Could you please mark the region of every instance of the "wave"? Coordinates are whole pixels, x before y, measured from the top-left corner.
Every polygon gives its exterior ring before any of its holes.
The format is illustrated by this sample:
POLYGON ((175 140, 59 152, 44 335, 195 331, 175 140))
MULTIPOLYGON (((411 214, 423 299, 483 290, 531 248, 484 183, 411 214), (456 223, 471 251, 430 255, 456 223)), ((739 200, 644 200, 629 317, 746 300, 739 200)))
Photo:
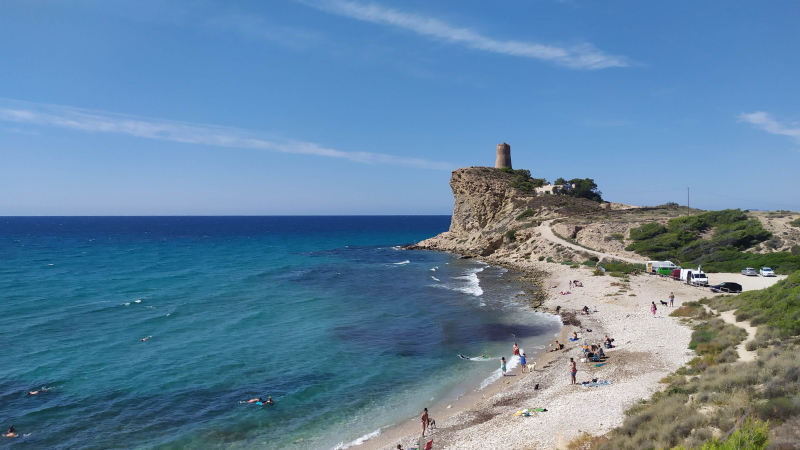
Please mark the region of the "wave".
POLYGON ((407 260, 405 261, 400 262, 396 263, 392 263, 395 265, 402 265, 409 264, 410 262, 410 260, 407 260))
POLYGON ((432 279, 438 282, 440 282, 440 280, 433 276, 431 276, 432 279))
POLYGON ((343 450, 351 447, 360 445, 372 438, 379 436, 381 433, 381 429, 378 429, 370 433, 364 435, 348 443, 341 443, 331 449, 332 450, 343 450))
MULTIPOLYGON (((499 368, 494 372, 482 382, 480 388, 477 390, 482 390, 493 383, 502 378, 502 372, 499 368)), ((518 356, 513 356, 508 359, 506 365, 508 373, 519 365, 520 359, 518 356)), ((525 353, 524 349, 520 348, 520 353, 525 353)))
POLYGON ((454 277, 453 279, 466 281, 466 283, 461 284, 451 287, 455 290, 476 296, 481 296, 484 291, 480 286, 480 282, 477 274, 485 269, 483 266, 478 268, 468 269, 466 275, 458 277, 454 277))
POLYGON ((430 271, 434 271, 434 272, 438 269, 440 268, 437 266, 435 267, 430 269, 430 271))

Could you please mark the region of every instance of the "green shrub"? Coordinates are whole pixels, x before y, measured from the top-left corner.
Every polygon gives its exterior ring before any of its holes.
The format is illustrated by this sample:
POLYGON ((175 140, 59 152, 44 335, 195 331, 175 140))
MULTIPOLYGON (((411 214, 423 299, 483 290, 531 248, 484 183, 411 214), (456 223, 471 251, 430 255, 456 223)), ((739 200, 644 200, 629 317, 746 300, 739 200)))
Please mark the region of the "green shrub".
POLYGON ((609 241, 616 240, 622 242, 625 238, 623 234, 618 233, 614 233, 604 238, 604 241, 608 242, 609 241))
POLYGON ((506 230, 505 236, 509 241, 510 242, 515 242, 516 240, 516 230, 512 229, 507 231, 506 230))
POLYGON ((790 225, 794 227, 800 227, 800 218, 798 218, 794 220, 789 222, 789 226, 790 225))
POLYGON ((543 261, 545 258, 545 256, 539 256, 538 259, 538 261, 543 261))
POLYGON ((737 210, 713 211, 697 215, 670 219, 667 226, 657 223, 650 223, 631 229, 631 243, 625 248, 655 260, 670 260, 679 264, 702 264, 705 272, 737 272, 747 266, 755 267, 764 266, 772 267, 777 273, 788 274, 800 269, 800 254, 794 255, 787 252, 777 252, 765 254, 748 253, 743 251, 763 242, 766 247, 775 250, 784 245, 781 239, 765 229, 758 220, 749 218, 745 212, 737 210), (710 239, 703 239, 703 235, 713 228, 714 232, 710 239))
POLYGON ((516 218, 517 221, 521 221, 534 216, 537 213, 532 209, 527 209, 516 218))
POLYGON ((796 256, 799 255, 800 255, 800 245, 793 245, 790 250, 791 254, 796 256))

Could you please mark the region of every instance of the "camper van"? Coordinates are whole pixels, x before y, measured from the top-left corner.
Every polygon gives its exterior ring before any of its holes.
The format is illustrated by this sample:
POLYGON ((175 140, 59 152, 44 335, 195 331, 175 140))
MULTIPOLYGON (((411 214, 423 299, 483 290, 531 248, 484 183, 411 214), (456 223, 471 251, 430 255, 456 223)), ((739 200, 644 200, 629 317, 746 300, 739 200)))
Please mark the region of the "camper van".
POLYGON ((688 284, 696 286, 708 286, 708 279, 706 274, 698 266, 698 269, 680 269, 680 280, 688 284))
MULTIPOLYGON (((679 269, 681 268, 670 261, 646 261, 646 272, 652 274, 658 273, 659 269, 667 269, 670 271, 675 269, 679 269)), ((664 272, 668 274, 670 272, 664 272)))

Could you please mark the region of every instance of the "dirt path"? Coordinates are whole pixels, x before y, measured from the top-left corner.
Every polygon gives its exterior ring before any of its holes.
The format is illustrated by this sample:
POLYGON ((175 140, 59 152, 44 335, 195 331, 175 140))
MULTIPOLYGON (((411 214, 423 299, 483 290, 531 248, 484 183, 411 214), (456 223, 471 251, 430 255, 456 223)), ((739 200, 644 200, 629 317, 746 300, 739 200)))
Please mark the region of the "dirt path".
POLYGON ((558 237, 553 233, 550 226, 552 219, 543 223, 535 229, 540 232, 542 237, 550 241, 575 250, 588 253, 600 257, 619 260, 631 263, 638 264, 644 263, 645 260, 633 259, 587 249, 578 245, 573 244, 558 237))
MULTIPOLYGON (((740 362, 750 362, 755 360, 757 355, 757 351, 748 351, 746 348, 747 343, 756 339, 755 338, 757 328, 750 325, 750 322, 737 322, 735 316, 735 310, 730 310, 719 313, 721 319, 725 322, 741 328, 747 332, 748 337, 736 347, 740 362)), ((716 314, 718 313, 706 305, 703 305, 706 310, 716 314)))

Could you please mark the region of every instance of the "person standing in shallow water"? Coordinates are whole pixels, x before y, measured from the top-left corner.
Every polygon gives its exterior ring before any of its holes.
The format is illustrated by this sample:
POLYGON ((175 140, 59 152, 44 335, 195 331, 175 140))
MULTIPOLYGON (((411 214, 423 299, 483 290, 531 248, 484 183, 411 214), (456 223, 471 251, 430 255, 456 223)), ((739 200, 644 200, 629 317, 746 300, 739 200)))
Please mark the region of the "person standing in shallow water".
POLYGON ((504 357, 502 357, 501 360, 501 368, 502 376, 505 376, 506 374, 506 361, 504 357))
POLYGON ((654 302, 651 302, 651 311, 653 315, 654 316, 655 316, 657 308, 654 302))
POLYGON ((421 417, 422 427, 422 437, 424 437, 429 418, 428 416, 428 412, 427 408, 424 408, 424 411, 421 417))
POLYGON ((515 342, 514 341, 513 348, 513 355, 518 356, 520 355, 520 352, 518 344, 515 342))

